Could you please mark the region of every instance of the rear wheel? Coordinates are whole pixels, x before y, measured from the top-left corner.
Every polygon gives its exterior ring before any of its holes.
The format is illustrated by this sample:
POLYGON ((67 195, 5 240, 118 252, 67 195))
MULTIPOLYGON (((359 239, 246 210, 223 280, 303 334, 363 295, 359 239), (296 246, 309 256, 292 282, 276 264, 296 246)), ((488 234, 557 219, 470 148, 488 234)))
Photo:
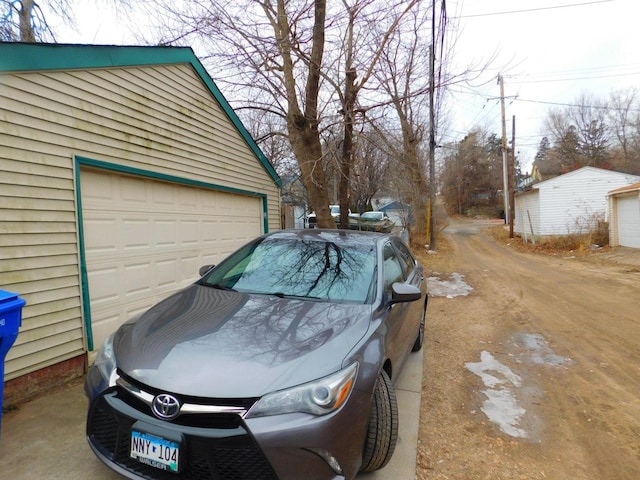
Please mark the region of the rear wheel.
POLYGON ((390 460, 395 449, 398 433, 398 407, 394 388, 389 377, 386 372, 382 371, 376 383, 363 456, 362 472, 371 472, 383 468, 390 460))

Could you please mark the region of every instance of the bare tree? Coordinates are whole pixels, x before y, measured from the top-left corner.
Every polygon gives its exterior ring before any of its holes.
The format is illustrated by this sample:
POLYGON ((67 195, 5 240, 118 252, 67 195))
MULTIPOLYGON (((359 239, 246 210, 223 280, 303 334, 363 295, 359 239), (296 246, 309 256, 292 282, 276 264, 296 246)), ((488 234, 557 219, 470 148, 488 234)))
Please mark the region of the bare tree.
POLYGON ((553 145, 547 156, 548 162, 547 169, 551 175, 564 173, 585 166, 592 166, 600 168, 610 168, 610 131, 607 121, 609 108, 605 103, 596 98, 583 94, 575 100, 573 104, 562 109, 554 109, 550 110, 544 124, 551 137, 553 145))
POLYGON ((348 207, 350 190, 350 172, 353 161, 353 136, 356 111, 355 110, 359 95, 374 75, 381 58, 388 47, 391 40, 398 30, 403 20, 420 1, 412 0, 408 2, 399 2, 395 5, 387 3, 383 8, 377 7, 378 2, 370 0, 356 0, 352 6, 343 0, 343 4, 348 14, 348 20, 345 47, 345 68, 344 93, 342 97, 342 106, 344 139, 340 165, 341 171, 339 195, 341 208, 340 225, 345 228, 348 224, 348 207), (360 34, 360 41, 354 40, 354 30, 359 17, 363 18, 365 27, 362 32, 373 32, 373 37, 368 34, 360 34), (358 68, 356 62, 358 56, 362 77, 358 80, 358 68), (384 17, 391 19, 384 22, 379 21, 384 17), (376 49, 366 48, 371 45, 375 45, 376 49))
POLYGON ((56 36, 50 25, 50 21, 55 17, 61 19, 69 25, 74 26, 73 11, 74 0, 0 0, 0 40, 8 42, 56 42, 56 36))
POLYGON ((375 196, 386 188, 390 182, 390 171, 395 159, 386 148, 386 138, 382 139, 373 131, 365 131, 356 137, 354 144, 354 159, 352 167, 351 210, 360 213, 372 209, 372 201, 375 196))
MULTIPOLYGON (((394 30, 398 28, 406 14, 420 4, 420 0, 353 0, 327 6, 326 0, 242 0, 235 2, 194 0, 174 5, 166 0, 152 2, 163 44, 190 43, 195 49, 207 53, 200 56, 220 84, 225 84, 225 94, 248 107, 262 110, 282 122, 317 216, 318 226, 329 227, 336 225, 329 212, 330 195, 326 170, 330 158, 324 146, 335 145, 335 135, 341 135, 338 178, 343 227, 347 220, 355 130, 362 124, 364 113, 371 105, 361 106, 361 94, 371 81, 378 61, 394 30)), ((373 96, 375 104, 381 102, 379 92, 373 96)))
POLYGON ((442 191, 448 209, 459 214, 465 214, 470 208, 479 207, 492 210, 497 209, 502 205, 502 193, 503 186, 502 169, 501 140, 495 133, 487 134, 478 129, 471 132, 459 143, 447 146, 448 153, 445 158, 444 167, 441 177, 442 191))
POLYGON ((570 108, 569 113, 579 135, 579 149, 582 155, 582 166, 588 165, 601 168, 606 167, 608 158, 607 151, 609 143, 609 132, 606 120, 607 107, 606 103, 599 100, 596 97, 583 94, 575 100, 576 106, 570 108))
POLYGON ((613 91, 610 96, 608 118, 613 137, 615 141, 611 152, 612 162, 616 169, 630 173, 640 174, 640 99, 636 87, 623 90, 613 91))
MULTIPOLYGON (((396 135, 385 135, 388 140, 387 148, 394 153, 397 163, 398 174, 407 180, 404 200, 413 206, 415 224, 414 229, 418 232, 426 232, 427 216, 427 203, 429 188, 426 164, 426 156, 423 150, 426 128, 430 124, 427 116, 429 107, 427 103, 430 85, 429 64, 423 60, 429 57, 430 44, 421 32, 426 28, 426 12, 414 11, 411 16, 411 22, 407 22, 406 27, 403 31, 395 31, 388 49, 382 54, 381 63, 382 67, 378 73, 381 89, 389 99, 390 111, 397 121, 391 125, 399 124, 400 128, 401 142, 395 142, 396 135)), ((377 126, 380 122, 374 121, 376 128, 383 130, 385 126, 377 126)))

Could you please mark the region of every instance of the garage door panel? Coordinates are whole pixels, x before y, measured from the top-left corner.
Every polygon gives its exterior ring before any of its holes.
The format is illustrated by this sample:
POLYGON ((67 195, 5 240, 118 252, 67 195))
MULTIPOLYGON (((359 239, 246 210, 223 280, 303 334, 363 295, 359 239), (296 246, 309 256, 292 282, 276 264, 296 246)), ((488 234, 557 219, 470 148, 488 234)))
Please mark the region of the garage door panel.
POLYGON ((88 273, 88 280, 91 287, 91 291, 92 303, 98 304, 103 303, 107 303, 115 301, 119 298, 120 293, 118 287, 118 274, 117 269, 112 266, 106 267, 102 267, 96 264, 88 273))
POLYGON ((174 259, 169 259, 156 262, 156 270, 157 286, 158 288, 171 289, 177 288, 177 284, 176 280, 178 278, 178 262, 174 259))
POLYGON ((139 179, 131 177, 114 177, 114 185, 118 184, 113 198, 119 199, 122 204, 139 205, 146 208, 149 204, 148 191, 148 185, 142 183, 139 179))
MULTIPOLYGON (((179 195, 177 205, 184 208, 193 208, 199 210, 199 198, 198 191, 194 189, 189 190, 185 189, 179 189, 179 195)), ((204 193, 203 191, 203 196, 207 196, 204 193)))
POLYGON ((200 230, 200 220, 181 220, 178 225, 177 231, 179 235, 180 240, 180 244, 184 246, 189 246, 196 245, 200 243, 202 239, 202 235, 200 230))
POLYGON ((91 255, 116 251, 116 221, 112 219, 103 219, 93 218, 84 220, 84 224, 85 254, 91 255))
POLYGON ((618 200, 618 221, 619 243, 622 246, 640 248, 640 201, 636 196, 620 197, 618 200))
POLYGON ((84 169, 81 173, 85 264, 87 268, 94 348, 98 348, 105 337, 133 315, 146 309, 163 298, 196 280, 201 265, 219 262, 222 258, 262 232, 262 199, 148 179, 84 169))
POLYGON ((151 291, 154 285, 151 278, 153 267, 152 263, 144 263, 132 264, 124 266, 124 278, 125 280, 123 293, 128 296, 135 296, 142 293, 147 293, 151 291))
POLYGON ((152 221, 144 219, 124 218, 116 227, 116 232, 121 232, 121 248, 125 250, 147 249, 151 247, 152 229, 152 221))

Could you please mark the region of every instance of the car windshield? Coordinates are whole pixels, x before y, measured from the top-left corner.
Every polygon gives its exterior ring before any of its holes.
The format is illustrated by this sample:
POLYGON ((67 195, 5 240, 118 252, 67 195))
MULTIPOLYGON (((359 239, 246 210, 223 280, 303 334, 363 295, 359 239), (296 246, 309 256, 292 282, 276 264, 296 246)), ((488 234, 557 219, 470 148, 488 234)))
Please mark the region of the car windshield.
POLYGON ((376 253, 374 244, 340 244, 319 239, 281 238, 267 237, 243 247, 223 262, 202 280, 200 284, 234 291, 339 302, 370 303, 375 292, 376 268, 376 253))
POLYGON ((381 220, 384 218, 384 214, 381 212, 377 212, 369 211, 371 212, 366 212, 361 215, 363 218, 376 219, 381 220))

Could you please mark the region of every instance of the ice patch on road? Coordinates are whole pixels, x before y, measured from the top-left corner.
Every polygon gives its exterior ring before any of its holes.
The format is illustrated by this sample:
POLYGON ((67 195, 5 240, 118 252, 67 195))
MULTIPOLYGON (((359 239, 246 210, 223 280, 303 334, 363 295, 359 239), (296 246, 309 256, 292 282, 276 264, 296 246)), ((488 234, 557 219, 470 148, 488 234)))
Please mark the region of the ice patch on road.
POLYGON ((518 404, 513 388, 519 388, 522 384, 521 377, 513 372, 510 368, 495 359, 491 353, 483 350, 480 362, 469 362, 465 364, 467 369, 480 377, 487 388, 483 392, 487 398, 483 403, 481 409, 485 415, 505 433, 513 437, 526 438, 528 433, 518 425, 521 419, 527 411, 518 404))
POLYGON ((521 377, 513 372, 511 369, 495 359, 492 354, 484 350, 481 354, 481 361, 476 363, 465 363, 467 369, 481 377, 485 386, 492 388, 507 381, 517 387, 521 387, 521 377), (505 381, 485 372, 496 372, 505 377, 505 381))
POLYGON ((488 398, 483 404, 481 409, 490 420, 498 425, 503 432, 513 437, 520 438, 525 438, 528 436, 525 430, 518 427, 520 419, 524 416, 526 410, 518 405, 514 394, 509 389, 503 388, 498 390, 490 389, 483 392, 488 398))
POLYGON ((514 336, 513 343, 516 348, 524 347, 526 351, 518 356, 520 359, 533 364, 558 366, 571 365, 575 363, 572 359, 555 354, 546 340, 543 335, 532 333, 519 333, 514 336))
POLYGON ((466 296, 470 294, 473 289, 469 284, 464 281, 464 276, 458 273, 452 273, 449 280, 444 280, 438 277, 434 276, 428 278, 428 287, 429 295, 433 297, 441 297, 452 298, 460 296, 466 296))

